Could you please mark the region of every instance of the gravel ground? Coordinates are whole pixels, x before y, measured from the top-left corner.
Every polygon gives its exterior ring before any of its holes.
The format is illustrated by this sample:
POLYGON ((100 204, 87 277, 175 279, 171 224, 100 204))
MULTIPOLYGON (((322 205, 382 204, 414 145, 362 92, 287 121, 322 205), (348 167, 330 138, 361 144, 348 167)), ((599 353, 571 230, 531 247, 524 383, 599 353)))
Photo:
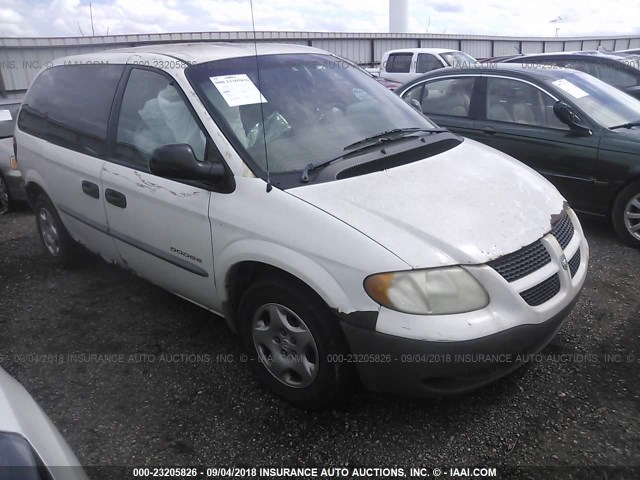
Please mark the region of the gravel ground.
POLYGON ((532 465, 561 466, 640 466, 640 281, 640 252, 621 245, 608 225, 582 220, 591 246, 591 266, 583 294, 564 327, 545 352, 550 360, 531 364, 506 379, 474 393, 450 399, 418 400, 358 391, 348 404, 333 410, 311 413, 295 410, 263 391, 247 366, 238 361, 242 352, 239 341, 220 319, 132 275, 92 257, 75 269, 64 271, 50 264, 39 244, 31 211, 18 211, 0 217, 0 365, 20 381, 60 429, 83 464, 115 466, 160 465, 427 465, 431 466, 474 465, 497 467, 532 465), (43 362, 27 355, 67 355, 124 354, 123 362, 78 361, 61 363, 43 362), (576 355, 575 361, 554 361, 560 354, 576 355))

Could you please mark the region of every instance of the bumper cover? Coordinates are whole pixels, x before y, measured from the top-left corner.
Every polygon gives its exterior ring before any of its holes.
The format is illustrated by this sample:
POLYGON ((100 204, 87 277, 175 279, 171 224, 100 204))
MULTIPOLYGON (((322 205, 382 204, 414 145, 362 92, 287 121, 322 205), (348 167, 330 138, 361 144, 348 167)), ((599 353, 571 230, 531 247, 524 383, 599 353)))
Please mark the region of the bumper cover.
POLYGON ((21 175, 20 171, 13 170, 9 170, 4 176, 9 195, 12 200, 22 201, 26 201, 26 191, 23 179, 21 175))
POLYGON ((342 327, 352 352, 349 359, 354 361, 362 382, 367 389, 378 392, 397 392, 415 396, 436 396, 462 393, 479 388, 495 381, 519 368, 550 343, 559 330, 579 297, 577 294, 570 303, 553 317, 542 324, 517 326, 494 334, 472 340, 448 342, 421 341, 389 335, 343 322, 342 327))

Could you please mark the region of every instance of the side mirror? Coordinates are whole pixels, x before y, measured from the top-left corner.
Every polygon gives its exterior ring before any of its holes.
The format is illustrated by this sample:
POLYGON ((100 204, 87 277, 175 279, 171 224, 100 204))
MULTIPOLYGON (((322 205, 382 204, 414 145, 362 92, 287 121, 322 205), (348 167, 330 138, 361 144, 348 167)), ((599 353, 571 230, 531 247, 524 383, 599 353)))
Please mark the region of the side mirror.
POLYGON ((150 171, 158 176, 172 178, 188 180, 211 180, 216 181, 222 179, 225 174, 224 166, 218 162, 202 162, 197 160, 191 146, 187 144, 171 144, 159 147, 153 151, 149 164, 150 171))
POLYGON ((592 135, 592 131, 579 117, 568 104, 562 101, 557 101, 554 105, 553 109, 555 114, 559 120, 569 126, 572 131, 578 135, 587 136, 592 135))

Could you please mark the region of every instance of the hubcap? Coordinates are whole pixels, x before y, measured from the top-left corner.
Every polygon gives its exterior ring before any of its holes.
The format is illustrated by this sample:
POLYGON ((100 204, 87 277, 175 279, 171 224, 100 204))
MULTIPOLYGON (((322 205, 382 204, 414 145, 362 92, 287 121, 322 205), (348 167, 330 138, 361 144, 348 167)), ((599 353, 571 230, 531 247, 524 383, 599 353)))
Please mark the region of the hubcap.
POLYGON ((8 211, 9 207, 9 200, 8 191, 4 182, 2 178, 0 176, 0 214, 6 213, 8 211))
POLYGON ((43 240, 48 250, 53 256, 57 256, 60 250, 59 243, 58 231, 52 216, 46 207, 41 207, 38 213, 38 222, 43 240))
POLYGON ((287 307, 279 304, 272 303, 264 305, 257 310, 252 321, 252 337, 261 362, 272 375, 281 382, 290 387, 303 388, 311 384, 316 378, 319 366, 318 350, 314 339, 308 327, 297 314, 287 307))
POLYGON ((640 240, 640 193, 631 198, 627 205, 625 209, 624 216, 624 222, 627 229, 635 239, 640 240))

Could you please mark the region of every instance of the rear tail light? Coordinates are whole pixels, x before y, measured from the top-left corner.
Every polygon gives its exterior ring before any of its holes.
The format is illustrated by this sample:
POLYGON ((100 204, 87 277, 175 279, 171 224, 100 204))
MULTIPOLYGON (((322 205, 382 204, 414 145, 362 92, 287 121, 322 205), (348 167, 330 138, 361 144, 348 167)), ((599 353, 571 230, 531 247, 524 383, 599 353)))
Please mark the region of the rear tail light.
POLYGON ((14 170, 19 170, 17 159, 17 145, 16 140, 14 135, 12 145, 13 143, 13 149, 14 155, 10 157, 10 168, 14 170))

